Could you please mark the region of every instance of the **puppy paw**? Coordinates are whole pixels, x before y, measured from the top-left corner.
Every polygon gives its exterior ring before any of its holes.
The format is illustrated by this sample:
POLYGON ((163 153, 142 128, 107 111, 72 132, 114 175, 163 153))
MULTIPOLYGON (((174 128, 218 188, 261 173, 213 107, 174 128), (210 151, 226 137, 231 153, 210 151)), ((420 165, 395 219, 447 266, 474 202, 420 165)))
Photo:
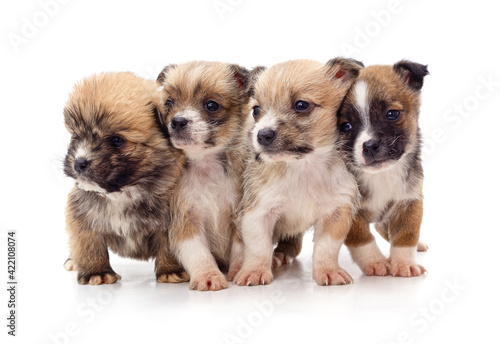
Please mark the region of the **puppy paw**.
POLYGON ((196 276, 192 276, 190 282, 189 287, 191 290, 204 291, 216 291, 221 290, 227 288, 227 281, 224 275, 219 271, 209 271, 196 276))
POLYGON ((252 269, 242 269, 234 278, 234 283, 240 286, 253 286, 270 284, 273 278, 272 271, 262 267, 252 269))
POLYGON ((241 268, 242 264, 240 263, 236 263, 230 265, 227 275, 227 280, 229 281, 233 281, 236 275, 237 275, 241 268))
POLYGON ((275 250, 273 257, 272 269, 275 269, 285 264, 289 264, 292 262, 294 258, 290 255, 282 252, 276 252, 275 250))
POLYGON ((189 275, 184 271, 180 272, 174 273, 164 273, 157 276, 157 282, 160 283, 180 283, 189 281, 190 279, 189 275))
POLYGON ((344 285, 354 283, 351 277, 346 271, 339 267, 334 268, 323 268, 315 269, 313 276, 318 285, 324 286, 335 285, 344 285))
POLYGON ((417 249, 418 252, 424 252, 428 250, 429 249, 428 245, 424 242, 418 242, 417 249))
POLYGON ((390 273, 395 277, 416 277, 420 276, 426 272, 426 269, 422 266, 413 261, 404 261, 388 258, 388 262, 390 266, 390 273))
POLYGON ((64 269, 68 271, 77 271, 77 267, 76 264, 73 259, 69 258, 68 258, 64 264, 64 269))
POLYGON ((96 274, 79 274, 78 279, 78 283, 83 285, 87 284, 89 285, 93 285, 112 284, 119 280, 121 280, 121 276, 113 272, 106 272, 108 273, 96 274))
POLYGON ((368 263, 364 266, 360 267, 365 275, 370 276, 385 276, 389 275, 389 271, 390 271, 389 265, 386 260, 382 260, 384 261, 376 261, 368 263))

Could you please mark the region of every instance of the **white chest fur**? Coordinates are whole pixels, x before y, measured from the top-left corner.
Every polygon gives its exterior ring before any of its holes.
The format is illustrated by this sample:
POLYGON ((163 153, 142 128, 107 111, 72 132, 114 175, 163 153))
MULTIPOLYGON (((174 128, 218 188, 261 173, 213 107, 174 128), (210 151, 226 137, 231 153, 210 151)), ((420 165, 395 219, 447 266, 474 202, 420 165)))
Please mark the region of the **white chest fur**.
POLYGON ((190 205, 190 210, 194 211, 201 217, 204 224, 210 224, 212 228, 218 228, 225 224, 219 222, 229 220, 231 215, 235 208, 238 199, 236 182, 230 178, 224 169, 224 165, 216 154, 211 154, 200 159, 197 159, 191 162, 188 169, 183 176, 181 180, 181 198, 190 205))
POLYGON ((408 174, 407 166, 404 160, 400 160, 399 162, 390 168, 376 173, 362 172, 359 179, 361 186, 368 191, 367 197, 363 197, 362 207, 368 210, 372 213, 374 222, 382 220, 383 213, 390 202, 396 202, 421 198, 422 183, 411 189, 408 188, 408 174))
POLYGON ((313 225, 320 216, 330 215, 339 207, 352 204, 352 201, 356 194, 356 187, 355 180, 340 161, 332 166, 331 151, 324 149, 319 149, 305 158, 288 164, 285 176, 274 182, 265 194, 270 196, 263 198, 265 206, 276 209, 288 222, 296 224, 295 228, 303 230, 313 225))

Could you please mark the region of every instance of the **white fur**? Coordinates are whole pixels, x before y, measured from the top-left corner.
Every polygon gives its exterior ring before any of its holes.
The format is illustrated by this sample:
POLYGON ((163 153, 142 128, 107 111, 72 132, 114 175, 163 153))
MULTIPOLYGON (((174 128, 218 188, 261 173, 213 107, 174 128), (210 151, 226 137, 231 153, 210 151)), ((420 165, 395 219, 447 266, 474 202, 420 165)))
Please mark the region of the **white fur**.
POLYGON ((354 262, 358 264, 362 269, 372 264, 379 262, 385 262, 386 258, 381 252, 374 239, 369 243, 364 245, 358 246, 350 246, 348 247, 354 262))
POLYGON ((417 246, 403 247, 399 247, 391 246, 390 251, 390 255, 391 263, 396 262, 411 265, 417 265, 416 254, 417 250, 417 246))
POLYGON ((407 177, 407 163, 405 154, 398 162, 391 167, 376 173, 372 173, 364 171, 360 173, 359 180, 360 184, 367 188, 374 197, 370 197, 363 199, 363 207, 373 213, 375 223, 384 220, 380 217, 382 212, 390 201, 399 201, 412 200, 421 198, 421 187, 417 187, 410 190, 407 189, 408 182, 407 177))
POLYGON ((76 150, 74 157, 75 157, 75 161, 77 159, 89 159, 90 155, 90 153, 86 144, 84 143, 86 142, 82 142, 78 147, 76 150))
POLYGON ((218 266, 208 247, 209 246, 205 239, 201 236, 196 236, 191 239, 183 240, 179 245, 177 253, 184 267, 191 277, 191 278, 195 278, 199 275, 209 271, 218 271, 218 266))
POLYGON ((231 218, 227 216, 228 213, 232 214, 236 207, 238 198, 236 182, 226 174, 222 165, 216 154, 206 154, 203 156, 198 156, 196 160, 191 161, 189 168, 182 177, 180 183, 181 197, 186 203, 191 205, 190 211, 194 213, 199 217, 201 221, 199 230, 203 232, 201 234, 206 240, 208 247, 211 247, 211 242, 218 243, 218 247, 229 247, 230 233, 231 218))
POLYGON ((370 129, 369 106, 368 90, 367 85, 364 81, 360 81, 355 84, 354 89, 354 95, 356 100, 355 104, 359 111, 363 129, 369 131, 370 129))
POLYGON ((97 192, 101 194, 106 194, 106 190, 103 189, 95 183, 93 182, 87 181, 81 178, 77 178, 75 182, 76 186, 81 189, 85 191, 88 191, 97 192))
POLYGON ((323 232, 318 228, 315 229, 314 238, 313 265, 315 269, 321 266, 327 266, 333 268, 338 266, 338 258, 339 252, 344 240, 336 240, 332 238, 327 234, 323 232))
POLYGON ((366 161, 363 154, 363 144, 368 141, 372 139, 372 135, 366 130, 363 130, 358 136, 354 144, 354 158, 357 165, 363 165, 367 162, 366 161))

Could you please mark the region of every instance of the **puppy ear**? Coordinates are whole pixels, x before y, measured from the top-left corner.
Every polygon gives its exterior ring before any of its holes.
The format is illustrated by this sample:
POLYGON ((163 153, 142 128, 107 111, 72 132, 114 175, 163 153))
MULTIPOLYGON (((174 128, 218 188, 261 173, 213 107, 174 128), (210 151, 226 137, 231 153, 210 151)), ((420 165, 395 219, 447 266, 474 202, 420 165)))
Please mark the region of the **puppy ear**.
POLYGON ((338 57, 327 62, 326 64, 328 69, 327 73, 331 78, 336 80, 340 80, 344 82, 350 83, 356 79, 359 74, 359 71, 365 66, 362 62, 349 58, 344 58, 338 57))
POLYGON ((161 85, 163 84, 170 70, 177 66, 175 64, 171 64, 169 65, 164 67, 163 69, 158 76, 156 80, 157 83, 161 85))
POLYGON ((266 67, 262 66, 258 66, 254 68, 249 72, 249 76, 247 84, 245 91, 250 98, 254 95, 255 91, 254 87, 261 73, 265 70, 266 70, 266 67))
POLYGON ((428 66, 406 60, 403 60, 396 63, 393 67, 394 71, 398 74, 403 81, 407 85, 414 90, 420 90, 423 86, 423 80, 425 76, 429 74, 427 67, 428 66))
POLYGON ((230 64, 230 68, 232 71, 234 76, 240 87, 240 89, 244 90, 246 89, 250 72, 245 68, 241 66, 234 64, 230 64))

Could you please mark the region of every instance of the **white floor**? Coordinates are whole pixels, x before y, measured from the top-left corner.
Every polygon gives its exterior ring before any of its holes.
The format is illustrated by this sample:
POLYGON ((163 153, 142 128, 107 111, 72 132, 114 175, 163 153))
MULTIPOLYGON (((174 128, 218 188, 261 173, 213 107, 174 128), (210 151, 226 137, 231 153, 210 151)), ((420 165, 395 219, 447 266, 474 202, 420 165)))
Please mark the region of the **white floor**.
MULTIPOLYGON (((488 286, 488 276, 475 275, 465 265, 463 269, 448 268, 451 258, 435 245, 427 252, 418 254, 418 261, 429 270, 428 274, 420 278, 366 277, 352 262, 346 249, 341 251, 341 265, 355 278, 355 284, 346 286, 322 287, 315 284, 311 276, 312 235, 307 234, 303 252, 293 264, 280 268, 271 286, 241 287, 233 285, 220 292, 197 292, 188 290, 187 284, 157 284, 154 279, 152 262, 139 262, 112 256, 112 265, 124 279, 112 286, 79 286, 76 281, 76 273, 63 271, 63 256, 56 268, 51 266, 20 279, 18 343, 69 343, 138 342, 267 343, 273 341, 294 343, 316 341, 331 343, 339 342, 356 343, 454 343, 460 341, 491 342, 492 327, 497 321, 483 313, 495 303, 498 307, 498 297, 490 300, 489 292, 481 286, 488 286)), ((380 242, 384 253, 388 253, 388 244, 380 242)))

